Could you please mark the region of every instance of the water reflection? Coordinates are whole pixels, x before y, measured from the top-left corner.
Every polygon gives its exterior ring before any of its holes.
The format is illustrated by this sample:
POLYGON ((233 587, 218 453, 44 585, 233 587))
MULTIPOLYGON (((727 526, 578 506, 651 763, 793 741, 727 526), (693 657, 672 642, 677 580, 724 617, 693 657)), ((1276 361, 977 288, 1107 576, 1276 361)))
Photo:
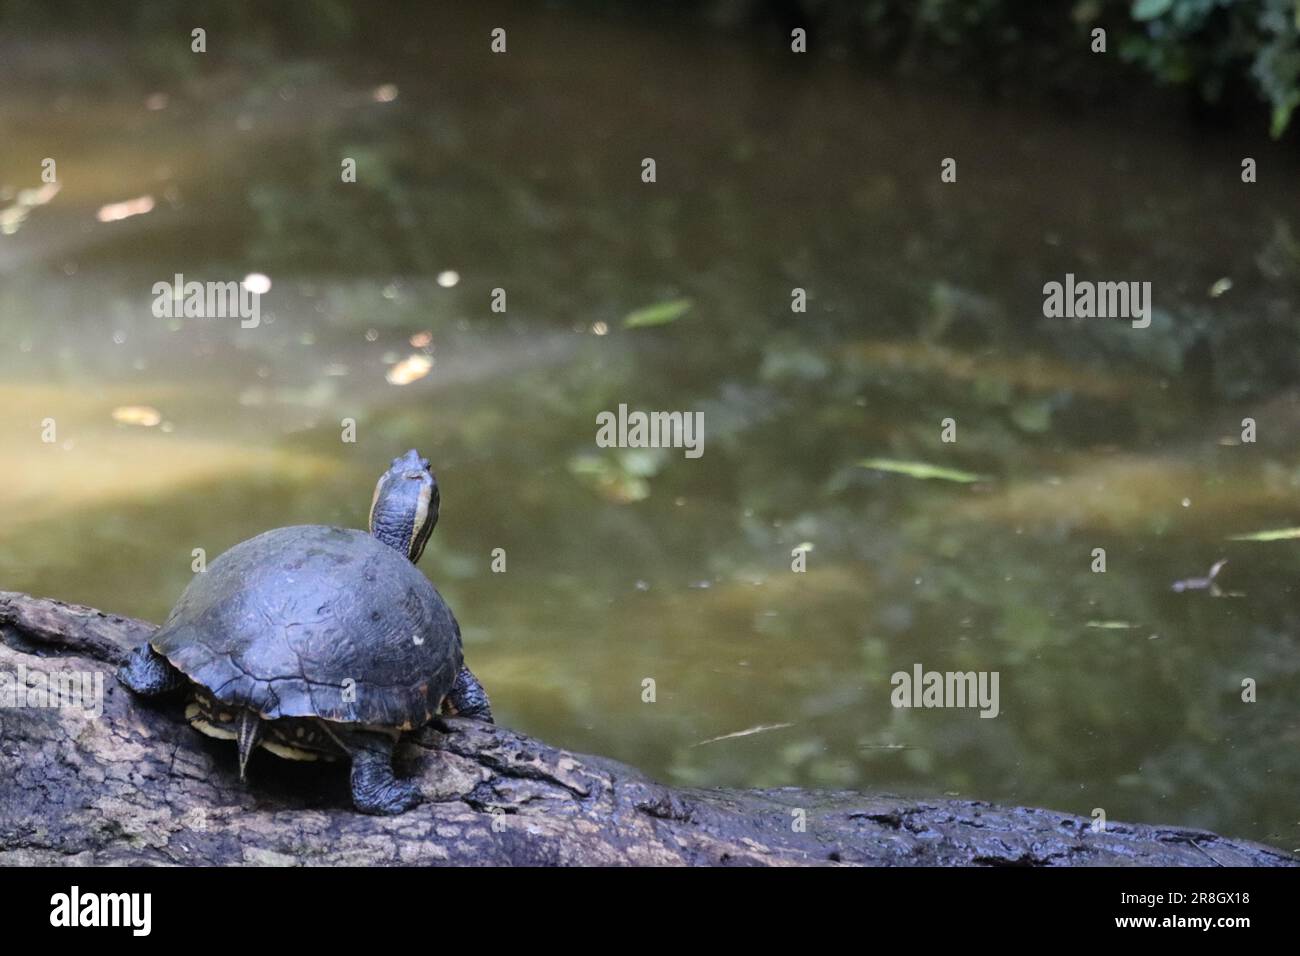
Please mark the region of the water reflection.
POLYGON ((12 85, 0 176, 11 234, 0 240, 0 446, 0 583, 159 620, 189 578, 192 548, 213 554, 265 528, 308 521, 363 526, 375 474, 396 452, 415 445, 435 461, 445 504, 422 564, 461 617, 469 654, 503 721, 572 748, 607 754, 682 784, 850 787, 964 795, 1193 825, 1295 846, 1300 696, 1292 545, 1227 541, 1229 535, 1299 523, 1295 196, 1279 173, 1242 194, 1224 156, 1267 148, 1252 141, 1195 151, 1171 132, 1073 125, 1047 113, 881 87, 835 62, 791 74, 755 53, 573 19, 575 58, 524 44, 487 73, 470 46, 276 60, 158 88, 12 85), (1041 283, 1070 271, 1153 281, 1152 327, 1042 319, 1041 283), (705 412, 705 456, 631 455, 595 447, 596 414, 620 404, 705 412), (269 276, 260 325, 152 317, 149 289, 177 273, 220 281, 269 276), (890 674, 924 667, 1001 672, 1001 717, 889 707, 890 674), (860 467, 865 458, 930 463, 984 478, 965 485, 860 467), (57 143, 63 190, 44 205, 29 200, 50 141, 57 143), (1222 583, 1242 599, 1169 589, 1227 556, 1222 583), (623 319, 686 298, 692 306, 660 324, 623 319), (96 212, 145 195, 156 203, 109 222, 96 212), (959 183, 940 185, 938 157, 960 156, 959 183), (659 157, 659 183, 640 183, 642 156, 659 157), (808 313, 790 312, 791 288, 808 289, 808 313), (1258 443, 1238 441, 1245 416, 1260 422, 1258 443), (1240 702, 1244 678, 1259 682, 1259 703, 1240 702), (807 574, 791 572, 791 553, 806 544, 807 574), (489 571, 492 549, 506 549, 507 573, 489 571), (957 420, 957 443, 940 441, 945 417, 957 420), (1107 573, 1090 571, 1096 547, 1107 549, 1107 573), (509 294, 504 314, 489 308, 495 288, 509 294))

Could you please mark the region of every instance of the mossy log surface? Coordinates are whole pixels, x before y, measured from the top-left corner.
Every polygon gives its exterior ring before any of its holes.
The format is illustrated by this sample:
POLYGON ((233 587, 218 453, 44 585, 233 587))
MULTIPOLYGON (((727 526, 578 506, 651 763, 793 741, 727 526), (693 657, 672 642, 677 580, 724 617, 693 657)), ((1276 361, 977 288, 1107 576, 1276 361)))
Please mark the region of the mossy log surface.
POLYGON ((0 675, 81 674, 103 675, 102 712, 95 717, 76 707, 0 708, 0 864, 733 865, 1088 865, 1287 866, 1300 862, 1288 852, 1199 830, 1110 822, 1104 832, 1093 832, 1090 820, 1058 812, 961 800, 910 800, 868 793, 789 789, 740 791, 669 788, 613 760, 564 751, 504 727, 460 719, 440 719, 400 753, 399 771, 418 780, 427 802, 400 817, 367 817, 351 810, 345 773, 338 764, 300 764, 259 755, 241 785, 232 746, 197 734, 182 719, 180 702, 155 703, 136 700, 112 676, 127 651, 148 637, 155 625, 81 606, 0 591, 0 675))

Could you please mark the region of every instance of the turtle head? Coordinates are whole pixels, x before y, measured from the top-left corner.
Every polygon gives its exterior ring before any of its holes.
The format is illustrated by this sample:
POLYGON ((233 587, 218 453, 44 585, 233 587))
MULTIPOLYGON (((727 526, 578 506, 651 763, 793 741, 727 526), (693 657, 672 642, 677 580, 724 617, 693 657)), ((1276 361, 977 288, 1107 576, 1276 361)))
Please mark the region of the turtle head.
POLYGON ((405 555, 413 562, 417 562, 439 517, 440 498, 437 482, 429 467, 429 462, 414 449, 393 460, 390 467, 380 478, 376 486, 369 517, 369 529, 374 537, 405 555))

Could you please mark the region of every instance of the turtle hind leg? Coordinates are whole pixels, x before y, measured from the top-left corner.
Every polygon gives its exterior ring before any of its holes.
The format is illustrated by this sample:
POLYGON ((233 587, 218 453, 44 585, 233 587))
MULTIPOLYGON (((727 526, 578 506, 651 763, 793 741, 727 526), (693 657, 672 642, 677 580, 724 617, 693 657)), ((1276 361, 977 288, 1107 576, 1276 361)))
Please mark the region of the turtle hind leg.
POLYGON ((356 731, 344 736, 344 742, 351 753, 351 790, 354 806, 359 812, 378 815, 394 815, 407 811, 422 802, 422 794, 415 784, 397 779, 392 766, 394 740, 383 734, 356 731))
POLYGON ((494 722, 488 696, 482 685, 468 668, 463 666, 442 705, 443 712, 449 715, 477 719, 490 723, 494 722))
POLYGON ((157 696, 179 688, 186 683, 184 676, 146 642, 133 651, 117 672, 118 679, 129 689, 135 693, 145 696, 157 696))

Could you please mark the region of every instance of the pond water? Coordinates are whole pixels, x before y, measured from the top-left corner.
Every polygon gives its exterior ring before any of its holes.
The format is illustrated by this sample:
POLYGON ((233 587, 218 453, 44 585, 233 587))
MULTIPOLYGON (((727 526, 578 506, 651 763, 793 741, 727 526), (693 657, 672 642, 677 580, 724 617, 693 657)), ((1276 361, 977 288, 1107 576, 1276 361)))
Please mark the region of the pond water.
POLYGON ((159 621, 190 578, 194 548, 211 556, 266 528, 303 522, 364 526, 374 480, 392 456, 414 446, 432 459, 442 489, 443 515, 421 564, 460 617, 468 655, 504 723, 571 749, 608 755, 678 785, 854 788, 1043 805, 1080 814, 1208 827, 1290 848, 1300 846, 1299 541, 1232 541, 1230 536, 1300 524, 1296 166, 1250 130, 1229 138, 1186 129, 1177 117, 1141 124, 881 83, 846 61, 794 58, 762 43, 573 17, 513 20, 508 56, 488 54, 486 19, 284 57, 230 56, 146 81, 138 63, 94 42, 50 41, 5 58, 0 116, 0 585, 159 621), (1042 285, 1065 276, 1152 282, 1153 323, 1043 318, 1042 285), (231 320, 154 316, 155 282, 237 280, 256 272, 271 278, 256 328, 231 320), (596 415, 628 407, 704 412, 704 454, 598 448, 596 415), (1000 713, 891 707, 892 674, 924 670, 998 672, 1000 713), (864 459, 925 463, 983 477, 964 483, 862 467, 864 459), (660 326, 624 327, 634 310, 686 298, 691 308, 660 326), (1226 558, 1216 591, 1170 587, 1226 558), (36 196, 43 157, 56 159, 60 189, 36 196), (132 216, 100 222, 103 206, 146 197, 132 216), (1260 160, 1260 182, 1242 185, 1240 158, 1260 160), (957 158, 957 183, 940 182, 941 158, 957 158), (641 182, 642 158, 656 159, 656 183, 641 182), (791 311, 793 288, 807 289, 807 312, 791 311), (357 183, 341 182, 343 159, 356 159, 357 183), (1257 442, 1242 442, 1244 417, 1257 421, 1257 442))

